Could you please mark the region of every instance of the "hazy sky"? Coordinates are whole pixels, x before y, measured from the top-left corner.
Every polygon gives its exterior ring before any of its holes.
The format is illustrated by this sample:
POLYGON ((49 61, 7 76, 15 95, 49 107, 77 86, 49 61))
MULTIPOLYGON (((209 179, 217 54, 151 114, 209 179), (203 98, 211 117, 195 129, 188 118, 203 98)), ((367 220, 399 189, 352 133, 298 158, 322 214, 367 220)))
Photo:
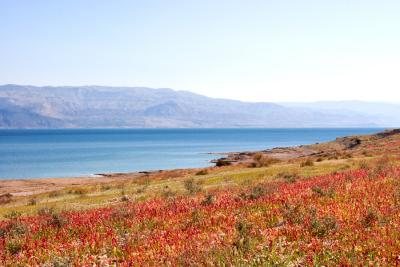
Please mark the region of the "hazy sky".
POLYGON ((288 1, 214 0, 182 1, 162 0, 120 1, 80 0, 50 1, 32 0, 0 0, 0 84, 8 83, 42 85, 86 85, 90 84, 124 86, 168 87, 179 90, 187 90, 210 96, 255 101, 304 101, 358 99, 363 100, 400 102, 400 1, 369 0, 358 1, 344 0, 288 1))

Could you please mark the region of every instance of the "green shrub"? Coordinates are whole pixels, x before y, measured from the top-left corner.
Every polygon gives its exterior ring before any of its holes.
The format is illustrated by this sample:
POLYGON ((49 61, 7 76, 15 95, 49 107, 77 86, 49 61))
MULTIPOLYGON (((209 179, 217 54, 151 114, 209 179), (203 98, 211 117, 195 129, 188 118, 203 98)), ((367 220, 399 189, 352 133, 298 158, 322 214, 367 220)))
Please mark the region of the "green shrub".
POLYGON ((251 167, 257 167, 255 168, 263 167, 267 167, 271 165, 272 164, 279 162, 280 160, 268 156, 260 152, 253 154, 253 162, 251 163, 251 167))
POLYGON ((299 178, 298 174, 294 173, 284 172, 280 173, 277 176, 278 179, 282 179, 287 183, 292 183, 297 182, 295 181, 299 178))
POLYGON ((363 151, 362 154, 363 156, 367 157, 371 157, 372 155, 367 151, 363 151))
POLYGON ((76 189, 71 189, 69 192, 69 193, 83 196, 89 193, 89 190, 86 188, 74 188, 76 189))
POLYGON ((317 186, 315 186, 310 189, 315 193, 320 196, 325 196, 333 198, 335 196, 335 192, 331 187, 328 191, 327 189, 326 191, 321 188, 317 186))
POLYGON ((49 216, 53 214, 54 214, 55 211, 54 210, 52 207, 43 207, 39 209, 38 208, 37 214, 40 216, 49 216))
POLYGON ((343 159, 348 159, 353 158, 353 155, 349 153, 344 153, 342 156, 343 159))
POLYGON ((358 163, 360 164, 358 164, 360 169, 363 170, 369 170, 371 166, 370 165, 367 161, 363 160, 358 163))
POLYGON ((203 169, 197 172, 196 171, 196 175, 207 175, 209 173, 207 169, 203 169))
POLYGON ((325 194, 325 193, 322 188, 318 187, 319 186, 315 186, 311 188, 312 191, 317 194, 321 196, 324 196, 325 194))
POLYGON ((235 228, 237 233, 236 235, 236 239, 234 240, 233 245, 239 252, 243 253, 247 252, 251 250, 251 233, 252 225, 251 225, 244 221, 240 221, 236 223, 235 228))
POLYGON ((304 221, 304 214, 301 210, 301 206, 299 205, 291 206, 293 205, 285 204, 282 212, 284 220, 287 222, 294 224, 298 224, 304 221))
POLYGON ((124 194, 122 194, 121 199, 121 201, 126 202, 128 202, 130 199, 128 195, 124 194))
POLYGON ((146 190, 148 186, 148 184, 143 186, 142 186, 137 189, 136 192, 138 194, 144 193, 146 190))
POLYGON ((307 167, 314 166, 314 161, 313 163, 312 159, 308 158, 307 160, 303 161, 300 165, 300 167, 307 167))
POLYGON ((202 189, 200 183, 195 181, 193 178, 191 178, 184 181, 184 186, 186 190, 187 190, 189 194, 194 194, 200 192, 202 189))
POLYGON ((162 194, 163 197, 166 198, 170 198, 176 196, 177 193, 171 189, 167 184, 163 189, 162 194))
POLYGON ((374 210, 370 209, 369 209, 367 213, 364 218, 363 217, 362 223, 365 228, 368 228, 372 226, 377 222, 379 218, 377 214, 374 210))
POLYGON ((190 218, 188 224, 191 225, 195 225, 200 223, 203 217, 203 216, 200 210, 198 209, 194 209, 190 215, 190 218))
POLYGON ((37 200, 34 198, 33 198, 29 200, 28 203, 29 206, 33 206, 37 204, 37 200))
POLYGON ((277 188, 275 184, 270 184, 268 183, 264 184, 260 183, 252 188, 251 190, 248 194, 244 192, 242 192, 239 196, 240 198, 245 199, 255 200, 262 197, 273 194, 276 190, 276 188, 277 188))
POLYGON ((7 231, 4 229, 0 228, 0 238, 4 238, 6 235, 7 231))
POLYGON ((111 189, 112 188, 111 185, 110 185, 105 184, 101 185, 101 190, 103 191, 107 191, 111 189))
POLYGON ((311 222, 311 232, 314 236, 323 237, 324 237, 330 233, 338 230, 338 226, 337 222, 335 218, 330 216, 326 216, 320 219, 313 219, 311 222))
POLYGON ((15 219, 19 218, 22 214, 21 212, 16 211, 12 211, 4 215, 5 218, 10 219, 15 219))
POLYGON ((211 194, 207 195, 205 199, 200 203, 204 206, 205 206, 213 204, 215 201, 215 196, 211 194))
POLYGON ((49 192, 48 196, 51 198, 57 197, 61 195, 62 194, 58 191, 53 191, 49 192))
POLYGON ((253 200, 257 199, 265 195, 266 194, 266 190, 260 185, 257 186, 251 189, 250 197, 249 198, 253 200))
POLYGON ((72 266, 71 260, 68 258, 56 257, 53 261, 51 266, 54 267, 65 267, 72 266))
POLYGON ((28 231, 27 227, 18 220, 10 223, 7 228, 8 228, 8 233, 12 236, 19 236, 23 235, 28 231))
POLYGON ((22 242, 18 240, 11 240, 6 243, 6 249, 10 254, 15 255, 19 253, 22 249, 22 242))
POLYGON ((118 209, 113 210, 110 216, 112 219, 117 220, 129 218, 133 218, 135 215, 135 213, 133 209, 129 209, 125 207, 121 207, 118 209))
POLYGON ((68 219, 64 216, 58 213, 53 213, 50 220, 49 220, 48 224, 55 227, 60 228, 66 224, 68 223, 68 219))

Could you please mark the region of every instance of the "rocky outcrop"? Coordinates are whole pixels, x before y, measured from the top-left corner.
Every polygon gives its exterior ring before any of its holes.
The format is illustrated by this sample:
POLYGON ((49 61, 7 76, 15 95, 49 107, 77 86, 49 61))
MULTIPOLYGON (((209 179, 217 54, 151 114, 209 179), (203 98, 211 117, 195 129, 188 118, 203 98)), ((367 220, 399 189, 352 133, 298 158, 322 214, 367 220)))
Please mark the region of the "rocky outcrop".
POLYGON ((390 129, 392 130, 387 130, 383 132, 377 133, 376 136, 380 138, 384 138, 390 136, 400 134, 400 129, 390 129))
POLYGON ((352 149, 356 147, 361 144, 362 140, 360 138, 356 137, 345 137, 341 138, 337 138, 336 141, 337 142, 345 147, 345 149, 352 149))

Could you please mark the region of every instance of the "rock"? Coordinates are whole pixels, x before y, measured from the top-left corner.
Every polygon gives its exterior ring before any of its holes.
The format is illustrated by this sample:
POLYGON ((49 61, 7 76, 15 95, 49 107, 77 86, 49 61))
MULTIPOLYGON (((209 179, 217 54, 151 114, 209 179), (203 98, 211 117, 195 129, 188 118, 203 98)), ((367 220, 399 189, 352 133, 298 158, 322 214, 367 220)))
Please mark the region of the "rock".
POLYGON ((400 129, 394 129, 390 130, 387 130, 383 132, 379 133, 376 134, 376 136, 380 138, 384 138, 390 136, 398 134, 400 134, 400 129))
POLYGON ((351 149, 361 144, 361 139, 360 139, 357 137, 345 137, 341 138, 338 138, 336 139, 338 143, 340 143, 345 146, 346 149, 351 149))

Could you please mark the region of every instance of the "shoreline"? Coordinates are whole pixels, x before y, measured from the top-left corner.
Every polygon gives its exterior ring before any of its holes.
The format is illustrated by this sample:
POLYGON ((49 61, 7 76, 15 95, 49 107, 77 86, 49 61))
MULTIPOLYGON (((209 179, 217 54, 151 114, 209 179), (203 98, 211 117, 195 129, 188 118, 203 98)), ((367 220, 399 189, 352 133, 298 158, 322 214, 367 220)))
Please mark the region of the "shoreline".
POLYGON ((278 147, 257 151, 231 152, 222 153, 220 152, 209 152, 208 154, 224 156, 210 161, 215 166, 207 166, 209 167, 158 170, 127 172, 107 173, 96 173, 92 175, 88 175, 60 178, 37 178, 15 179, 8 179, 0 180, 0 196, 10 194, 13 196, 26 196, 43 193, 74 187, 93 185, 98 185, 128 180, 143 177, 155 177, 158 175, 169 173, 196 173, 198 170, 219 168, 225 166, 245 165, 250 163, 253 159, 254 154, 261 153, 269 157, 282 161, 291 161, 300 160, 309 157, 331 157, 338 153, 346 153, 350 151, 356 155, 362 155, 362 145, 368 144, 371 139, 378 139, 395 135, 400 134, 400 129, 389 129, 384 131, 369 135, 359 135, 340 137, 328 142, 288 147, 278 147))
MULTIPOLYGON (((107 176, 101 176, 97 177, 89 176, 76 177, 56 178, 40 178, 14 179, 0 180, 0 196, 6 194, 10 194, 14 196, 25 196, 49 192, 63 189, 71 187, 98 184, 104 184, 116 181, 122 179, 118 175, 114 175, 107 176)), ((138 173, 127 173, 123 176, 129 176, 129 178, 139 177, 138 173)))

